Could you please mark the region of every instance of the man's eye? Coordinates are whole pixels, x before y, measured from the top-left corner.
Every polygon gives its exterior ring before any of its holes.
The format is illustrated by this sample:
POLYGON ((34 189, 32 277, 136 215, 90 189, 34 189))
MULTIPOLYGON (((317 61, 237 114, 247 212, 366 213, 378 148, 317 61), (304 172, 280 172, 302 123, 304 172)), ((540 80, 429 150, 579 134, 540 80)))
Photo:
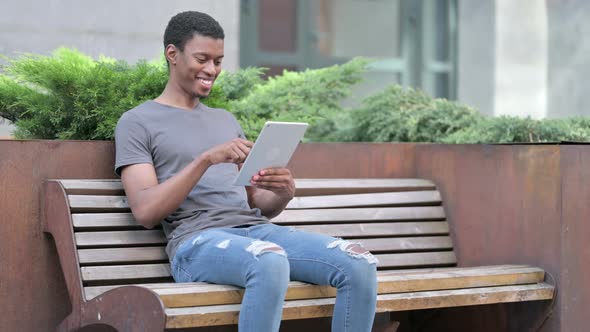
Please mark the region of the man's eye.
POLYGON ((199 63, 203 64, 207 62, 207 59, 200 58, 196 58, 196 59, 199 63))
POLYGON ((217 66, 221 65, 222 61, 215 61, 215 65, 217 66))

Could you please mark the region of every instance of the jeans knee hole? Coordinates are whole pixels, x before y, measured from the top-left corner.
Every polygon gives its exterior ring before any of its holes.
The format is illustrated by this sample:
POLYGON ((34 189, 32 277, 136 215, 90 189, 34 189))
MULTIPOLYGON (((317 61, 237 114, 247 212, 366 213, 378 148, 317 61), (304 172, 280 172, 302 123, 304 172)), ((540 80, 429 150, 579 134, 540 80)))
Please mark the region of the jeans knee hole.
POLYGON ((252 253, 257 260, 259 256, 266 253, 272 253, 280 255, 286 257, 286 253, 283 248, 271 242, 264 241, 258 240, 254 240, 246 249, 246 251, 252 253))
POLYGON ((342 239, 336 239, 329 243, 326 247, 330 249, 337 248, 346 253, 350 256, 354 258, 360 259, 364 259, 370 264, 376 264, 380 261, 375 257, 366 249, 359 243, 355 243, 342 239))

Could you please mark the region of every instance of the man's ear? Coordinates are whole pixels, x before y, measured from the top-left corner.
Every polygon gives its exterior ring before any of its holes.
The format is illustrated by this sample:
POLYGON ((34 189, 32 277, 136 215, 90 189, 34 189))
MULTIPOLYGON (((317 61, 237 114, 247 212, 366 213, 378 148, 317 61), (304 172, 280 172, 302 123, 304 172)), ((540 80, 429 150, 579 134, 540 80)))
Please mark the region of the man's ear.
POLYGON ((165 56, 167 60, 170 65, 175 65, 177 60, 177 57, 179 52, 178 48, 174 45, 172 44, 170 44, 166 46, 165 52, 165 56))

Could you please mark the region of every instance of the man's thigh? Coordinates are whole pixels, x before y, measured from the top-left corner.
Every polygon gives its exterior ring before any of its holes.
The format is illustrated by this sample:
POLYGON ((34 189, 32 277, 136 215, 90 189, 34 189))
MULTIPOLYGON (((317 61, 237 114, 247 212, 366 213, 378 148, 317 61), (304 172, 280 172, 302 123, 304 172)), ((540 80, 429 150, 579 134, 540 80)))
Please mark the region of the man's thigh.
POLYGON ((177 250, 171 265, 174 278, 178 282, 204 281, 213 283, 228 284, 245 287, 247 273, 252 264, 256 263, 261 246, 266 250, 281 249, 275 245, 262 243, 258 240, 245 236, 246 232, 242 229, 234 229, 228 228, 203 231, 194 237, 182 243, 177 250))
POLYGON ((333 284, 335 275, 348 270, 354 265, 363 264, 375 264, 376 260, 368 251, 358 244, 323 234, 311 232, 300 231, 293 228, 271 224, 252 226, 250 234, 265 241, 269 241, 277 244, 285 250, 290 263, 291 279, 319 284, 333 284))

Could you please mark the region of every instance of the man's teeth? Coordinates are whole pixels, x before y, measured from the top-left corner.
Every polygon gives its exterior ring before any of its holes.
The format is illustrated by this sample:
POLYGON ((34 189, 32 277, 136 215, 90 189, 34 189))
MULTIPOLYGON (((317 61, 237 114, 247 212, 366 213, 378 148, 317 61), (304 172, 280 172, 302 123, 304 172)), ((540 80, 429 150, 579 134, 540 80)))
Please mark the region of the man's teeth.
POLYGON ((212 80, 200 79, 198 80, 200 81, 204 84, 206 85, 210 85, 212 84, 212 80))

